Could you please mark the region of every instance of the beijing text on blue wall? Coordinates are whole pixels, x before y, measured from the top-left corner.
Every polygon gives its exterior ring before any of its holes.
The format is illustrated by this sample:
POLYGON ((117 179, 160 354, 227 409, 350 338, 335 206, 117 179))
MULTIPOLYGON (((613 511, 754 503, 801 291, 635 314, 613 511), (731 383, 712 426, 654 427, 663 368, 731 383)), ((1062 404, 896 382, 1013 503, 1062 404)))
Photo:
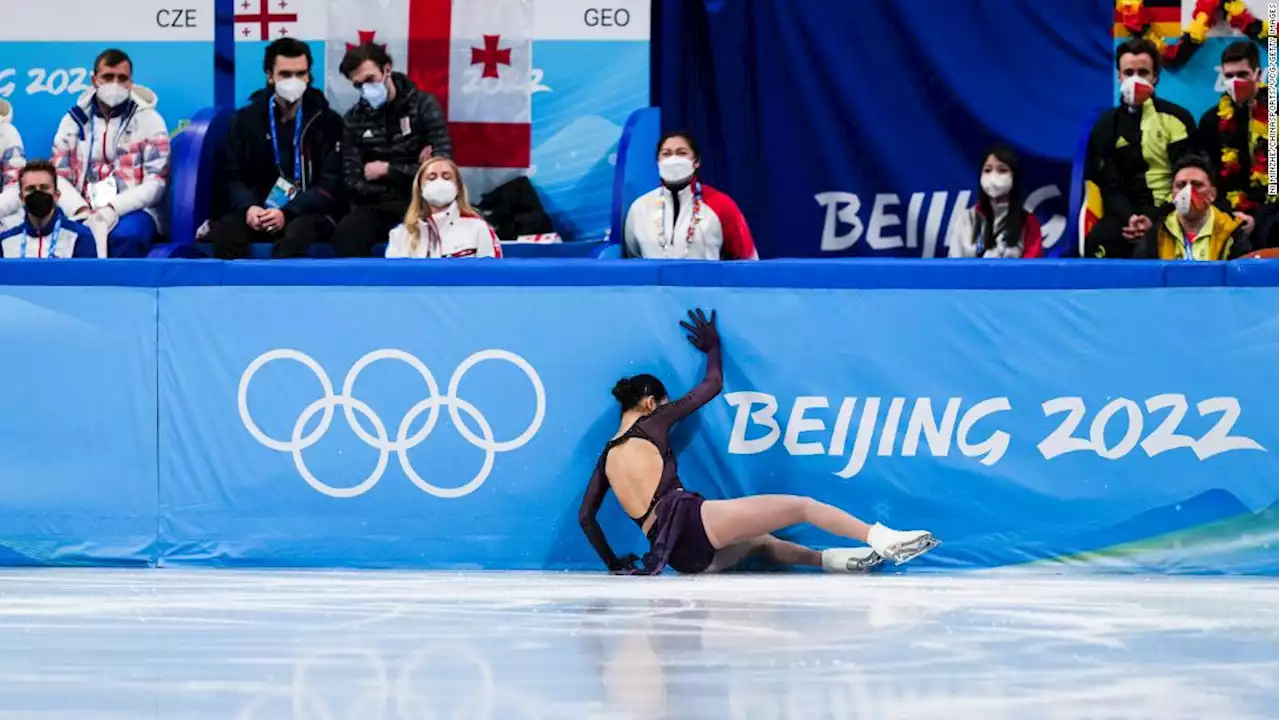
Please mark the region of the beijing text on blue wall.
MULTIPOLYGON (((778 262, 698 265, 598 261, 443 264, 125 262, 113 263, 4 263, 0 275, 0 451, 0 564, 121 564, 595 569, 598 563, 576 525, 577 505, 599 448, 617 426, 609 390, 619 376, 653 371, 678 393, 699 379, 702 361, 674 325, 687 306, 717 308, 726 348, 726 390, 676 435, 686 484, 712 498, 763 492, 800 492, 897 525, 930 528, 945 544, 910 569, 987 567, 1036 562, 1148 572, 1277 573, 1277 263, 1204 264, 778 262)), ((638 549, 642 539, 610 500, 603 523, 616 547, 638 549)), ((813 545, 834 542, 810 527, 790 535, 813 545)))

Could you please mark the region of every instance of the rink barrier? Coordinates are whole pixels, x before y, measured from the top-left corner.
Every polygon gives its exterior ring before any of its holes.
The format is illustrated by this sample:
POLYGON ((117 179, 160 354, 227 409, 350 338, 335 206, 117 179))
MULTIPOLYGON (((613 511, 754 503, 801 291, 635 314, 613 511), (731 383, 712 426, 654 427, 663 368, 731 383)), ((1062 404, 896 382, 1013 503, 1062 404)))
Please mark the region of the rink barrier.
MULTIPOLYGON (((598 563, 577 525, 578 504, 594 461, 618 422, 609 390, 621 375, 653 371, 677 394, 701 378, 702 360, 674 324, 693 305, 719 310, 726 355, 724 392, 675 433, 684 483, 711 499, 777 491, 806 494, 896 526, 932 529, 945 544, 899 571, 1031 566, 1148 573, 1277 574, 1278 262, 1207 263, 798 261, 711 264, 592 261, 460 263, 149 261, 0 263, 0 440, 0 564, 597 569, 598 563)), ((642 539, 611 498, 600 518, 617 551, 644 550, 642 539)), ((803 526, 783 534, 820 547, 840 541, 803 526)))

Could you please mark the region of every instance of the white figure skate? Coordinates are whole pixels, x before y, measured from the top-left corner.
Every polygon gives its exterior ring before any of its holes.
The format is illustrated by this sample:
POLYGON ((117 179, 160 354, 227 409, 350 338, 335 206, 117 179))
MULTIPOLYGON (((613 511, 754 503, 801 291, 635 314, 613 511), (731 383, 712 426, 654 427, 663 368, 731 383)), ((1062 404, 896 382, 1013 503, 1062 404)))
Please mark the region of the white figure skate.
POLYGON ((823 571, 834 573, 857 573, 868 572, 881 564, 884 559, 870 547, 861 547, 857 548, 834 548, 821 551, 823 571))
POLYGON ((928 531, 897 531, 877 523, 871 527, 867 542, 875 552, 884 558, 892 560, 899 565, 927 552, 941 543, 928 531))

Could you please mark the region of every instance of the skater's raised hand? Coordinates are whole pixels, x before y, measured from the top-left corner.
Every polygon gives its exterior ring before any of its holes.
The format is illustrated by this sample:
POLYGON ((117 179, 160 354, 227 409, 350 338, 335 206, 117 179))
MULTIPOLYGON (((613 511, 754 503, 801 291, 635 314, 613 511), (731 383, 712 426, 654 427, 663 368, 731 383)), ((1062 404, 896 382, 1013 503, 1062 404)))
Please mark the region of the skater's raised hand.
POLYGON ((701 351, 706 353, 719 344, 719 336, 715 326, 716 320, 716 313, 713 309, 709 321, 702 309, 688 311, 689 322, 681 321, 680 325, 688 334, 688 341, 701 351))

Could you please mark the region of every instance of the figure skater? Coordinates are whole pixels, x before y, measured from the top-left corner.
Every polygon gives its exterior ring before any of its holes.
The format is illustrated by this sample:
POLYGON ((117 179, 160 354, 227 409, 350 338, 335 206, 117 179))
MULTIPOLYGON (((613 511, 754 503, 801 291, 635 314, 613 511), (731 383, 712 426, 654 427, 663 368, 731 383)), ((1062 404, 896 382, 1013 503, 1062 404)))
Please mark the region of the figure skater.
POLYGON ((820 567, 829 572, 859 572, 872 569, 887 558, 901 564, 935 547, 939 542, 927 531, 897 531, 878 523, 870 526, 842 510, 807 497, 790 495, 760 495, 724 500, 707 500, 683 488, 678 478, 676 459, 668 441, 671 428, 719 394, 722 388, 721 351, 714 310, 708 320, 702 310, 689 311, 689 322, 681 322, 691 344, 707 355, 706 377, 687 395, 670 404, 663 384, 651 375, 639 375, 619 381, 612 392, 623 407, 620 428, 600 456, 580 509, 579 522, 593 547, 614 574, 658 574, 668 565, 682 573, 716 572, 728 569, 757 554, 776 564, 820 567), (613 489, 626 513, 642 528, 651 544, 640 566, 634 554, 619 559, 612 551, 595 517, 608 490, 613 489), (772 536, 773 531, 806 522, 834 534, 867 543, 869 547, 827 549, 820 552, 772 536))

